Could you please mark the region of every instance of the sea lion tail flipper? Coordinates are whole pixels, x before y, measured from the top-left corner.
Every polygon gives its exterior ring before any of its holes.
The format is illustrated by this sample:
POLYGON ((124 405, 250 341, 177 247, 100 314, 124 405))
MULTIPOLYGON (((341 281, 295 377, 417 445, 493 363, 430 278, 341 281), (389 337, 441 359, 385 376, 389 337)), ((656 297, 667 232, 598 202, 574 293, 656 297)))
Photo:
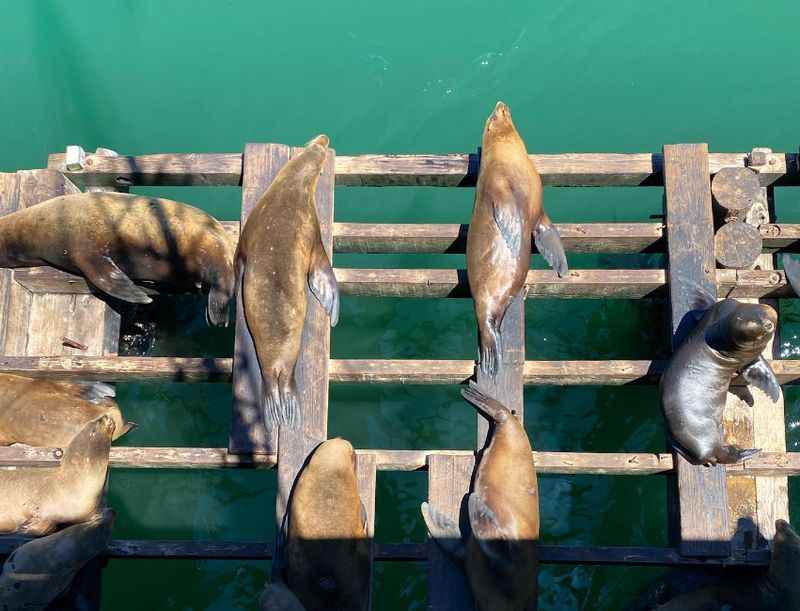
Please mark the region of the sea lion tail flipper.
POLYGON ((760 389, 767 394, 773 402, 777 402, 781 394, 781 390, 780 385, 775 375, 768 362, 761 356, 741 371, 743 378, 750 384, 760 389))
POLYGON ((262 412, 269 429, 270 423, 276 431, 278 425, 294 429, 301 425, 301 415, 299 403, 296 391, 291 385, 281 391, 276 383, 272 383, 263 377, 263 389, 261 397, 262 405, 262 412))
POLYGON ((81 388, 81 397, 86 400, 93 403, 102 403, 108 398, 112 398, 116 396, 116 393, 114 387, 108 384, 100 382, 84 382, 78 383, 81 388))
POLYGON ((560 277, 565 277, 569 271, 566 257, 562 242, 558 230, 552 223, 547 215, 543 214, 539 222, 534 229, 533 234, 535 244, 538 250, 543 256, 548 263, 560 277))
POLYGON ((227 327, 229 322, 229 304, 231 299, 231 295, 220 287, 212 286, 209 291, 207 305, 205 314, 207 325, 212 326, 227 327))
POLYGON ((109 256, 101 256, 88 261, 78 261, 78 267, 88 281, 102 291, 118 299, 129 302, 147 304, 152 302, 152 298, 147 295, 142 288, 136 286, 129 276, 123 272, 109 256))
POLYGON ((461 389, 461 395, 485 416, 493 421, 500 422, 504 421, 508 416, 509 412, 508 408, 498 401, 486 395, 478 386, 475 382, 470 381, 468 386, 461 389))
POLYGON ((426 502, 421 503, 421 512, 430 537, 448 557, 459 562, 463 562, 465 553, 464 542, 458 524, 453 520, 426 502))
POLYGON ((495 513, 482 497, 476 493, 471 493, 468 498, 468 506, 470 525, 473 537, 477 540, 482 551, 493 563, 507 565, 511 562, 510 547, 510 538, 506 531, 500 524, 495 513))
POLYGON ((308 283, 311 290, 320 303, 329 314, 331 327, 335 327, 338 321, 339 313, 339 294, 337 282, 329 259, 321 242, 319 242, 314 251, 308 276, 308 283))
POLYGON ((735 464, 747 459, 751 458, 761 452, 761 448, 742 449, 734 445, 724 445, 717 448, 714 454, 717 464, 735 464))
POLYGON ((796 295, 800 296, 800 262, 794 257, 784 254, 782 260, 784 271, 788 282, 792 288, 796 295))

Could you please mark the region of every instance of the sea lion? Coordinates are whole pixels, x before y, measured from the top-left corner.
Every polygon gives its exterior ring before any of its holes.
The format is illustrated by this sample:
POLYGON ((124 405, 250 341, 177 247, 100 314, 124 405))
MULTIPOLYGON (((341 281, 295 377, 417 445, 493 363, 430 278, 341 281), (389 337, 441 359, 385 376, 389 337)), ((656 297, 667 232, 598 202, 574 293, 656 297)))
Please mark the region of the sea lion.
POLYGON ((438 543, 447 555, 463 563, 478 611, 535 611, 537 604, 539 513, 538 487, 531 446, 525 429, 513 413, 499 402, 485 395, 471 382, 469 387, 462 390, 462 395, 491 422, 489 440, 479 459, 468 499, 469 532, 462 533, 457 523, 426 502, 421 509, 430 537, 438 543))
POLYGON ((60 527, 88 520, 97 510, 101 500, 106 479, 111 441, 114 430, 114 422, 110 416, 104 415, 86 425, 65 449, 59 467, 10 468, 0 469, 0 533, 14 533, 38 536, 47 534, 60 527))
POLYGON ((30 541, 17 548, 7 559, 0 574, 0 608, 4 611, 44 611, 52 601, 67 590, 80 569, 108 547, 115 515, 111 509, 106 509, 91 517, 88 521, 73 525, 47 536, 30 541))
POLYGON ((784 611, 800 609, 800 538, 785 520, 776 520, 776 533, 772 543, 772 554, 768 571, 764 573, 756 572, 751 568, 745 574, 727 569, 733 575, 725 575, 714 583, 697 590, 681 594, 665 603, 649 608, 655 611, 784 611))
POLYGON ((277 603, 288 605, 291 601, 284 591, 283 584, 292 592, 306 609, 335 609, 341 611, 365 611, 369 608, 372 544, 367 531, 367 514, 359 497, 354 450, 349 442, 336 438, 324 442, 316 448, 297 477, 292 491, 285 521, 276 546, 276 559, 273 565, 273 583, 277 586, 268 590, 262 600, 263 609, 281 608, 277 603))
POLYGON ((508 306, 523 289, 530 265, 532 233, 538 250, 561 277, 567 275, 568 267, 560 235, 543 208, 541 179, 527 152, 525 144, 514 126, 509 107, 499 101, 485 124, 473 213, 467 236, 467 272, 478 324, 480 351, 480 368, 484 374, 495 377, 501 360, 500 328, 508 306))
POLYGON ((315 204, 315 193, 318 179, 325 163, 329 141, 327 136, 319 135, 307 144, 305 150, 282 168, 250 214, 241 233, 236 256, 236 273, 239 280, 246 323, 254 344, 263 382, 261 401, 266 421, 292 427, 299 426, 301 415, 294 378, 294 372, 300 349, 307 307, 307 292, 309 288, 329 314, 332 327, 337 324, 339 309, 338 288, 331 264, 322 242, 315 204))
POLYGON ((227 325, 228 305, 235 288, 233 265, 234 245, 219 222, 201 210, 172 200, 112 192, 90 192, 57 197, 37 205, 0 217, 0 267, 23 267, 49 265, 84 276, 91 285, 115 298, 134 303, 149 303, 153 300, 133 280, 160 282, 191 289, 202 286, 209 289, 206 317, 210 324, 227 325))
POLYGON ((702 306, 708 308, 705 313, 697 312, 688 314, 699 321, 683 342, 675 350, 660 381, 661 402, 671 436, 678 450, 688 455, 689 459, 708 465, 735 463, 756 453, 757 449, 744 450, 738 447, 724 444, 722 417, 731 378, 739 371, 747 382, 761 389, 775 402, 780 397, 780 385, 762 353, 775 332, 778 317, 774 309, 764 304, 745 304, 729 298, 716 302, 707 295, 702 295, 702 306))
POLYGON ((118 405, 113 399, 115 392, 113 387, 102 383, 76 383, 39 378, 32 378, 0 373, 0 446, 21 443, 36 446, 65 448, 87 423, 105 414, 111 417, 115 425, 114 440, 131 430, 136 425, 125 421, 118 405))
POLYGON ((267 584, 260 598, 259 604, 262 611, 306 611, 302 604, 286 585, 286 584, 278 580, 275 580, 267 584))

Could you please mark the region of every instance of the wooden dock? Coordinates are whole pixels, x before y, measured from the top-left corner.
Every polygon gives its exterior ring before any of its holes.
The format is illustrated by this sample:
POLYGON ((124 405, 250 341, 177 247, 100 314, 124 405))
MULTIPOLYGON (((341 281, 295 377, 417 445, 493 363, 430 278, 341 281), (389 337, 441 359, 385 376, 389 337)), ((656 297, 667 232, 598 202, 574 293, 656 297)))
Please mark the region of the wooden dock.
MULTIPOLYGON (((278 468, 277 522, 281 521, 292 482, 308 451, 327 436, 328 383, 401 384, 460 384, 475 375, 474 362, 463 360, 330 360, 328 319, 315 300, 310 300, 297 378, 306 412, 303 431, 266 431, 255 404, 261 382, 242 318, 237 316, 234 358, 122 357, 116 355, 120 315, 93 294, 83 279, 48 267, 0 271, 0 372, 78 380, 212 382, 232 384, 230 443, 228 448, 111 448, 112 468, 278 468), (85 352, 61 345, 64 336, 90 346, 85 352)), ((800 224, 778 223, 771 205, 773 189, 800 185, 799 156, 756 149, 748 153, 709 153, 706 145, 666 145, 662 153, 532 155, 546 186, 640 186, 664 188, 665 223, 574 223, 558 225, 567 251, 599 253, 667 253, 668 269, 576 269, 563 279, 548 270, 529 271, 525 298, 663 298, 670 308, 673 334, 689 307, 687 288, 692 282, 719 296, 770 300, 794 295, 773 260, 775 252, 800 252, 800 224), (725 167, 756 175, 760 207, 746 221, 757 229, 763 252, 755 269, 722 269, 715 262, 715 205, 711 181, 725 167)), ((786 451, 783 403, 758 409, 763 397, 753 390, 756 406, 748 406, 731 392, 725 416, 726 438, 765 451, 736 466, 700 468, 671 453, 605 453, 533 452, 538 473, 644 476, 665 474, 670 493, 669 548, 541 546, 541 560, 546 563, 687 566, 765 565, 775 518, 789 519, 787 477, 800 474, 800 457, 786 451)), ((0 215, 79 189, 124 189, 134 186, 242 186, 242 221, 283 164, 298 150, 281 144, 248 144, 240 154, 162 154, 131 157, 90 154, 68 165, 64 154, 51 154, 47 169, 0 174, 0 215)), ((476 184, 477 155, 388 155, 336 156, 332 150, 316 193, 324 244, 331 253, 464 253, 466 225, 333 223, 334 186, 385 186, 465 187, 476 184)), ((494 393, 521 413, 525 385, 591 385, 656 384, 665 364, 660 361, 527 361, 522 300, 511 307, 503 325, 505 368, 494 393)), ((457 451, 358 449, 359 487, 373 533, 376 471, 428 471, 428 499, 456 517, 485 431, 479 420, 475 447, 457 451)), ((469 298, 464 270, 364 269, 334 268, 341 292, 348 295, 438 298, 469 298)), ((271 558, 273 542, 134 541, 116 540, 107 552, 111 558, 271 558)), ((430 609, 463 609, 470 596, 462 578, 432 544, 377 544, 375 561, 407 560, 428 562, 430 609)), ((60 458, 59 448, 0 448, 0 466, 54 466, 60 458)), ((800 381, 800 361, 772 359, 772 365, 782 385, 800 381)), ((21 539, 0 536, 0 555, 9 553, 21 539)), ((238 238, 240 222, 226 222, 225 229, 238 238)))

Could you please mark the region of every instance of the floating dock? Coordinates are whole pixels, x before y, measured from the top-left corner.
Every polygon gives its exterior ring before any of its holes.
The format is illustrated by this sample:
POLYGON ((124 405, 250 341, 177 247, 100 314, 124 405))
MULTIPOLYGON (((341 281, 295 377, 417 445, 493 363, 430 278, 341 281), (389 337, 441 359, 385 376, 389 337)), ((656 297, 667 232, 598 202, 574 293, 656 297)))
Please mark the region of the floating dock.
MULTIPOLYGON (((118 357, 120 316, 92 293, 83 279, 51 268, 0 270, 0 372, 74 380, 206 382, 232 383, 230 442, 228 448, 112 447, 111 466, 130 468, 278 468, 277 522, 281 521, 292 483, 310 448, 327 437, 328 383, 399 384, 461 384, 476 374, 473 360, 330 360, 329 323, 322 307, 311 298, 296 377, 306 416, 302 432, 266 431, 254 403, 261 387, 240 314, 237 318, 234 358, 118 357), (64 337, 85 345, 85 350, 64 345, 64 337)), ((532 156, 546 186, 654 187, 664 189, 665 223, 573 223, 557 225, 567 251, 588 253, 666 253, 667 269, 577 269, 562 279, 550 270, 529 270, 525 298, 663 298, 669 308, 672 333, 690 308, 690 287, 699 286, 720 297, 771 300, 794 295, 774 262, 775 252, 800 252, 800 225, 775 222, 773 189, 800 185, 798 154, 756 149, 748 153, 709 153, 705 144, 664 145, 663 154, 565 154, 532 156), (726 224, 747 223, 746 234, 761 254, 745 270, 717 264, 732 253, 726 224), (724 190, 729 172, 754 186, 749 190, 724 190), (726 206, 725 198, 747 198, 747 204, 726 206)), ((699 467, 672 453, 533 452, 538 473, 644 476, 664 475, 670 504, 669 547, 584 547, 541 545, 540 558, 543 563, 643 565, 766 565, 776 518, 788 519, 787 477, 800 474, 800 456, 787 452, 783 402, 776 405, 753 390, 754 406, 730 392, 725 417, 726 438, 744 447, 761 447, 763 452, 735 466, 699 467)), ((0 215, 55 197, 84 190, 124 190, 136 186, 242 186, 242 221, 284 163, 300 150, 281 144, 247 144, 243 153, 118 156, 103 150, 86 155, 77 146, 49 157, 47 169, 0 174, 0 215)), ((463 225, 333 223, 334 187, 385 186, 474 187, 478 168, 478 155, 382 155, 336 156, 332 150, 317 189, 316 201, 325 247, 334 253, 464 253, 467 227, 463 225)), ((494 395, 522 415, 524 385, 656 384, 665 363, 657 361, 526 361, 523 302, 517 299, 503 322, 504 369, 494 384, 494 395)), ((428 500, 455 517, 469 485, 475 449, 481 447, 486 431, 479 417, 475 447, 460 451, 357 449, 359 487, 373 534, 376 471, 428 471, 428 500)), ((334 269, 342 294, 366 297, 469 298, 464 269, 334 269)), ((407 560, 429 563, 429 609, 464 609, 470 595, 464 579, 430 542, 375 545, 375 561, 407 560)), ((270 559, 273 542, 134 541, 114 540, 107 553, 112 558, 181 558, 270 559)), ((61 452, 54 448, 2 447, 0 466, 54 466, 61 452)), ((777 359, 778 338, 770 362, 782 385, 800 380, 800 361, 777 359)), ((0 536, 0 554, 8 554, 21 539, 0 536)), ((238 237, 240 222, 225 222, 226 230, 238 237)))

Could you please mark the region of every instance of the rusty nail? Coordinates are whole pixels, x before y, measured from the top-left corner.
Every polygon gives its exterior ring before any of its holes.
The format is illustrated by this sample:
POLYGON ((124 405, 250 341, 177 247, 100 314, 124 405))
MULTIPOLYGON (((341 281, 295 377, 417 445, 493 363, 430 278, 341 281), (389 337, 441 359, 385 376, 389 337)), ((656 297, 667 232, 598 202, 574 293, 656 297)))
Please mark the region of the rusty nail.
POLYGON ((63 456, 63 452, 60 448, 56 448, 55 450, 54 448, 53 454, 56 459, 61 459, 63 456))
POLYGON ((77 349, 82 350, 87 350, 88 346, 76 340, 66 337, 62 337, 62 344, 63 346, 77 349))

